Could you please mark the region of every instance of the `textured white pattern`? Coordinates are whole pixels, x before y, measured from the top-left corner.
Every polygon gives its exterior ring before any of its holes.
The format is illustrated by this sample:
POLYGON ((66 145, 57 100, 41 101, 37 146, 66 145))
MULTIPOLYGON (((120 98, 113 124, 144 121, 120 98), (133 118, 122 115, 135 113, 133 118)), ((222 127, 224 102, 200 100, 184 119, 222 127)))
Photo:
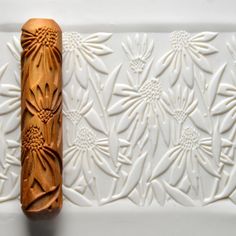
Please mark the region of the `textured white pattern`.
MULTIPOLYGON (((184 31, 175 31, 171 33, 136 34, 130 33, 121 34, 99 33, 85 35, 74 32, 63 33, 63 70, 64 160, 64 180, 63 189, 65 198, 77 205, 84 206, 102 205, 125 199, 140 206, 157 204, 163 206, 173 202, 186 206, 201 206, 227 198, 236 203, 236 164, 235 160, 236 120, 236 70, 235 66, 236 54, 236 40, 232 33, 218 33, 213 32, 191 33, 184 31)), ((20 47, 19 40, 11 34, 5 34, 9 55, 6 60, 1 57, 0 79, 0 154, 0 202, 16 198, 19 194, 20 148, 19 149, 20 93, 19 77, 20 47)))

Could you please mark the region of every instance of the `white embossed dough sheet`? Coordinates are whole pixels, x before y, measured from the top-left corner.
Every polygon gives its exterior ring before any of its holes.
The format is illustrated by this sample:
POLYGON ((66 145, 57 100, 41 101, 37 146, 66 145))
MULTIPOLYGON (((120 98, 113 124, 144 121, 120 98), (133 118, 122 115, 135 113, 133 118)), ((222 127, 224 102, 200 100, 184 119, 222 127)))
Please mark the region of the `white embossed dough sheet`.
POLYGON ((236 43, 234 2, 206 1, 151 2, 139 1, 121 1, 112 3, 105 1, 54 2, 46 1, 45 7, 38 1, 34 7, 30 1, 25 2, 29 10, 15 1, 3 1, 0 26, 0 201, 0 215, 1 235, 75 235, 136 235, 174 235, 178 236, 197 235, 232 235, 236 228, 234 221, 236 214, 236 162, 235 158, 236 132, 236 43), (61 25, 63 32, 63 158, 64 165, 63 184, 64 203, 63 210, 58 218, 50 222, 28 222, 21 211, 19 202, 20 166, 20 25, 30 17, 52 17, 61 25))

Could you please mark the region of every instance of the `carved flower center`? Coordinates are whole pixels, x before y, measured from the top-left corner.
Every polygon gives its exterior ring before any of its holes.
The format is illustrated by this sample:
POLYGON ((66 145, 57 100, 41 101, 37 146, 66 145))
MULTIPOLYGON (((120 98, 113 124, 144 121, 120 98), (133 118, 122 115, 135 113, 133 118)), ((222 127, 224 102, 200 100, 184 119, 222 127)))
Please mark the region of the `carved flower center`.
POLYGON ((174 115, 173 115, 176 120, 180 123, 182 123, 187 117, 187 113, 186 115, 185 111, 178 109, 177 108, 174 112, 174 115))
POLYGON ((136 73, 141 73, 143 70, 145 66, 146 62, 139 57, 136 58, 130 61, 130 68, 136 73))
POLYGON ((42 27, 37 29, 35 35, 36 33, 37 42, 43 45, 44 46, 50 47, 54 47, 56 46, 57 38, 57 32, 54 30, 50 28, 46 27, 42 27))
POLYGON ((65 114, 69 120, 70 120, 75 124, 79 122, 81 118, 80 112, 76 110, 69 110, 71 111, 67 111, 65 114))
POLYGON ((188 32, 184 31, 175 31, 170 34, 170 41, 173 49, 176 50, 180 51, 181 50, 184 48, 188 47, 189 45, 190 38, 190 34, 188 32))
POLYGON ((78 131, 78 133, 74 142, 78 149, 82 151, 86 151, 93 148, 95 145, 96 140, 96 136, 92 130, 86 127, 81 127, 78 131))
POLYGON ((140 89, 139 91, 143 99, 148 103, 156 103, 160 98, 162 90, 160 84, 159 79, 155 78, 156 79, 149 80, 144 82, 144 83, 140 89))
POLYGON ((49 119, 53 117, 53 112, 49 109, 43 109, 45 110, 41 110, 38 114, 38 116, 42 122, 47 123, 49 119))
POLYGON ((200 136, 198 132, 194 129, 190 127, 189 127, 185 129, 184 130, 181 136, 180 141, 180 146, 185 150, 191 150, 195 149, 199 147, 199 138, 200 136))
POLYGON ((63 33, 63 50, 66 51, 73 51, 78 48, 80 47, 81 39, 82 39, 80 34, 76 32, 65 32, 67 33, 63 33))
POLYGON ((38 127, 36 126, 32 126, 25 132, 22 138, 22 145, 25 150, 36 151, 43 148, 44 143, 45 141, 43 137, 42 133, 38 127))

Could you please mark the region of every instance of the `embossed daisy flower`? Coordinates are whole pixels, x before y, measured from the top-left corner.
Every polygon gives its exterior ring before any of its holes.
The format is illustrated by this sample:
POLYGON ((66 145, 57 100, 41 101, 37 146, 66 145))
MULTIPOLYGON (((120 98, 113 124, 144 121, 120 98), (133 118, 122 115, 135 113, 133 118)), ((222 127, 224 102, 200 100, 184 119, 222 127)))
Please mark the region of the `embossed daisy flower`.
POLYGON ((149 40, 146 33, 141 38, 139 34, 136 34, 133 40, 128 35, 126 43, 122 43, 122 46, 129 59, 129 66, 131 70, 135 73, 142 73, 146 65, 147 61, 150 57, 152 53, 154 47, 154 43, 153 40, 149 40))
POLYGON ((112 34, 108 33, 98 33, 90 35, 85 37, 81 36, 78 32, 64 32, 63 35, 63 56, 64 64, 69 66, 65 67, 66 72, 64 77, 65 85, 69 82, 74 75, 82 87, 87 88, 87 75, 83 73, 85 73, 85 63, 87 63, 93 68, 99 72, 107 74, 108 71, 106 65, 100 57, 109 54, 113 52, 110 48, 103 44, 105 42, 110 38, 112 34))
POLYGON ((174 117, 176 121, 180 124, 182 124, 186 119, 196 108, 198 103, 197 99, 194 98, 194 91, 190 91, 186 88, 182 89, 182 88, 179 84, 175 90, 169 90, 168 98, 169 99, 165 102, 170 105, 166 106, 165 107, 166 111, 173 117, 174 117))
POLYGON ((146 80, 138 87, 133 86, 126 84, 115 84, 115 90, 114 94, 122 98, 119 100, 108 109, 108 114, 113 115, 123 113, 122 117, 121 117, 117 128, 118 132, 124 131, 131 123, 137 116, 140 122, 146 123, 152 119, 157 119, 157 117, 161 117, 163 121, 163 119, 165 114, 164 107, 168 105, 166 102, 167 96, 162 87, 159 78, 151 78, 146 80), (165 95, 166 99, 162 99, 165 95))
POLYGON ((208 73, 212 73, 211 67, 209 62, 206 56, 215 53, 219 51, 208 42, 212 41, 217 35, 217 33, 211 32, 203 32, 192 36, 191 34, 185 31, 175 31, 170 34, 170 39, 171 49, 159 59, 156 65, 155 75, 160 76, 168 67, 170 70, 170 84, 174 85, 181 74, 188 87, 192 87, 194 83, 194 69, 199 69, 208 73))
MULTIPOLYGON (((71 123, 77 127, 82 120, 86 120, 90 126, 94 128, 104 134, 107 134, 107 130, 105 126, 105 124, 103 120, 96 111, 93 106, 94 103, 90 96, 89 91, 90 90, 86 90, 85 93, 82 88, 78 88, 72 84, 72 85, 63 91, 63 113, 66 119, 65 120, 69 121, 70 124, 71 123)), ((65 122, 66 125, 69 124, 65 122)))
POLYGON ((93 105, 93 103, 89 98, 89 94, 88 90, 84 95, 81 88, 77 89, 72 85, 70 88, 70 92, 63 91, 63 95, 65 99, 63 101, 63 113, 66 118, 75 125, 78 125, 84 116, 89 112, 93 105))
POLYGON ((157 164, 153 171, 151 179, 154 179, 163 174, 170 168, 170 184, 176 185, 179 181, 184 175, 186 173, 191 184, 196 191, 198 185, 197 181, 198 177, 198 165, 202 166, 203 169, 211 175, 215 177, 219 177, 217 169, 214 165, 211 159, 212 157, 212 138, 209 137, 205 138, 201 138, 198 131, 191 127, 187 127, 182 130, 182 133, 177 145, 176 145, 167 152, 157 164))
POLYGON ((64 151, 64 157, 63 161, 65 169, 65 185, 71 186, 81 174, 84 176, 88 183, 90 182, 93 175, 92 170, 92 162, 98 167, 106 174, 111 176, 117 178, 118 176, 111 166, 111 161, 107 160, 110 156, 109 151, 108 137, 102 138, 98 138, 96 134, 89 126, 81 124, 77 129, 72 135, 72 140, 68 139, 69 143, 69 147, 64 151), (70 173, 73 171, 74 173, 70 173))

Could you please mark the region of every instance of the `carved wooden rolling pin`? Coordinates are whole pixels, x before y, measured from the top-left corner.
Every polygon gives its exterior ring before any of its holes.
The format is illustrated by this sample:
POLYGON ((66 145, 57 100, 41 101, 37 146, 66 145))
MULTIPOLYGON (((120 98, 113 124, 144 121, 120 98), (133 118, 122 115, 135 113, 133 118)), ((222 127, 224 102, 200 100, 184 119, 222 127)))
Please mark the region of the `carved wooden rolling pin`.
POLYGON ((50 217, 58 213, 62 206, 62 104, 62 96, 61 71, 62 59, 61 52, 62 48, 61 43, 61 31, 59 26, 53 20, 47 19, 31 19, 22 26, 21 44, 23 49, 21 57, 21 134, 22 143, 21 160, 22 165, 21 180, 21 202, 24 213, 31 218, 40 218, 50 217))

